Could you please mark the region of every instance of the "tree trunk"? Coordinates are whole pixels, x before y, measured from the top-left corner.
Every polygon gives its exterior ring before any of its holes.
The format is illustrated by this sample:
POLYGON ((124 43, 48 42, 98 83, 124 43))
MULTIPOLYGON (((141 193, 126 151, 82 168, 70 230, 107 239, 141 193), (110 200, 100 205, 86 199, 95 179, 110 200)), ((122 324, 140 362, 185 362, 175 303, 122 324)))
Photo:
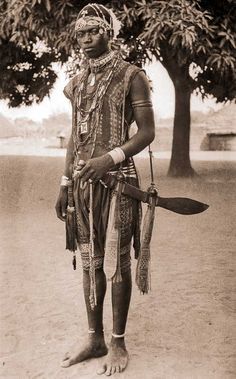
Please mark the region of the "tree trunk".
MULTIPOLYGON (((190 99, 193 88, 192 85, 192 79, 189 74, 189 63, 187 56, 180 59, 177 54, 171 54, 171 48, 168 49, 165 44, 161 44, 161 52, 162 60, 161 62, 166 69, 174 85, 175 91, 175 107, 174 124, 171 159, 168 171, 168 176, 181 177, 186 177, 193 176, 195 173, 191 166, 189 151, 190 149, 190 99)), ((158 56, 156 56, 157 60, 158 56)))
POLYGON ((190 151, 190 104, 191 90, 189 84, 183 78, 179 77, 174 79, 175 95, 175 106, 174 125, 173 134, 172 151, 170 163, 168 173, 169 176, 180 177, 188 177, 194 175, 194 171, 191 166, 190 157, 189 151, 190 151))

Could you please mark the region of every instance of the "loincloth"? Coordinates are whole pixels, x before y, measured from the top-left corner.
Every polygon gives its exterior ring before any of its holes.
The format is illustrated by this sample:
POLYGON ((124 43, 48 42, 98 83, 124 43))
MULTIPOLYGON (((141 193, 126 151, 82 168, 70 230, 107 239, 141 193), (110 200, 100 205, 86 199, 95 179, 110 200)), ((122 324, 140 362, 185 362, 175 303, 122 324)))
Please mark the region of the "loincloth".
MULTIPOLYGON (((137 258, 140 247, 140 227, 141 211, 140 204, 137 200, 125 195, 121 195, 120 204, 120 218, 121 222, 120 239, 120 259, 121 271, 124 272, 130 268, 130 253, 132 241, 135 252, 135 257, 137 258)), ((102 268, 103 264, 105 251, 104 252, 108 219, 111 199, 114 194, 114 190, 107 188, 100 182, 93 183, 93 204, 94 238, 94 265, 96 269, 102 268)), ((80 188, 80 179, 76 179, 74 185, 74 197, 76 213, 77 229, 77 240, 82 260, 83 270, 89 270, 90 264, 89 256, 90 238, 89 215, 89 186, 87 185, 84 190, 80 188)), ((127 177, 126 181, 134 185, 138 186, 138 179, 131 177, 127 177)))

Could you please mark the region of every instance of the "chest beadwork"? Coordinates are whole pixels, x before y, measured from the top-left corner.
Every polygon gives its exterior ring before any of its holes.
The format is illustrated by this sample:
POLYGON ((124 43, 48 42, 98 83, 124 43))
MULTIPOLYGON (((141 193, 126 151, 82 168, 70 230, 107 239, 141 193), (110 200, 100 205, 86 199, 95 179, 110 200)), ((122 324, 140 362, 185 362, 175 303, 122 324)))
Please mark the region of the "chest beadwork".
MULTIPOLYGON (((97 155, 104 154, 113 148, 122 144, 127 140, 127 133, 123 131, 128 129, 130 117, 126 119, 123 114, 125 96, 127 95, 130 81, 131 81, 132 73, 137 72, 138 68, 129 64, 116 55, 114 59, 108 63, 105 68, 95 73, 95 79, 91 78, 91 71, 87 68, 79 75, 73 93, 73 138, 75 151, 75 155, 86 154, 87 159, 97 155), (125 127, 124 124, 124 117, 125 119, 125 127)), ((132 112, 131 108, 128 113, 132 112)))

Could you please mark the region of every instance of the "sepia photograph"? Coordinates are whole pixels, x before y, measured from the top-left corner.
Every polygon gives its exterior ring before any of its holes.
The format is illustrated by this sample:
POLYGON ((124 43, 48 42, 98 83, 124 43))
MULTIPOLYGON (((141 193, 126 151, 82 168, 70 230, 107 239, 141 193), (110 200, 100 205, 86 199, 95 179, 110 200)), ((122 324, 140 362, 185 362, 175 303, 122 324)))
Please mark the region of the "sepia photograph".
POLYGON ((1 290, 0 313, 0 379, 90 379, 110 377, 124 379, 236 379, 236 229, 236 0, 97 0, 0 0, 0 280, 1 290))

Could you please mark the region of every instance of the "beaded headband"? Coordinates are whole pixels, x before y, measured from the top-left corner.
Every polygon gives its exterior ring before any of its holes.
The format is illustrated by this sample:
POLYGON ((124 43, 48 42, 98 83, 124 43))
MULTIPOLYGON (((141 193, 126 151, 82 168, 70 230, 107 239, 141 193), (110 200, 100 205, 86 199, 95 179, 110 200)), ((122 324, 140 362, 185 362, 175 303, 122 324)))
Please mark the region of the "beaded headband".
POLYGON ((97 26, 102 28, 107 31, 112 29, 110 25, 105 21, 97 17, 86 17, 82 18, 79 18, 76 22, 75 26, 75 30, 76 32, 81 30, 86 27, 93 27, 97 26))
POLYGON ((105 7, 102 5, 93 3, 84 7, 80 12, 78 16, 78 18, 75 25, 75 31, 79 31, 85 27, 92 26, 90 27, 96 26, 100 27, 107 31, 113 29, 113 22, 111 14, 109 10, 105 7))

